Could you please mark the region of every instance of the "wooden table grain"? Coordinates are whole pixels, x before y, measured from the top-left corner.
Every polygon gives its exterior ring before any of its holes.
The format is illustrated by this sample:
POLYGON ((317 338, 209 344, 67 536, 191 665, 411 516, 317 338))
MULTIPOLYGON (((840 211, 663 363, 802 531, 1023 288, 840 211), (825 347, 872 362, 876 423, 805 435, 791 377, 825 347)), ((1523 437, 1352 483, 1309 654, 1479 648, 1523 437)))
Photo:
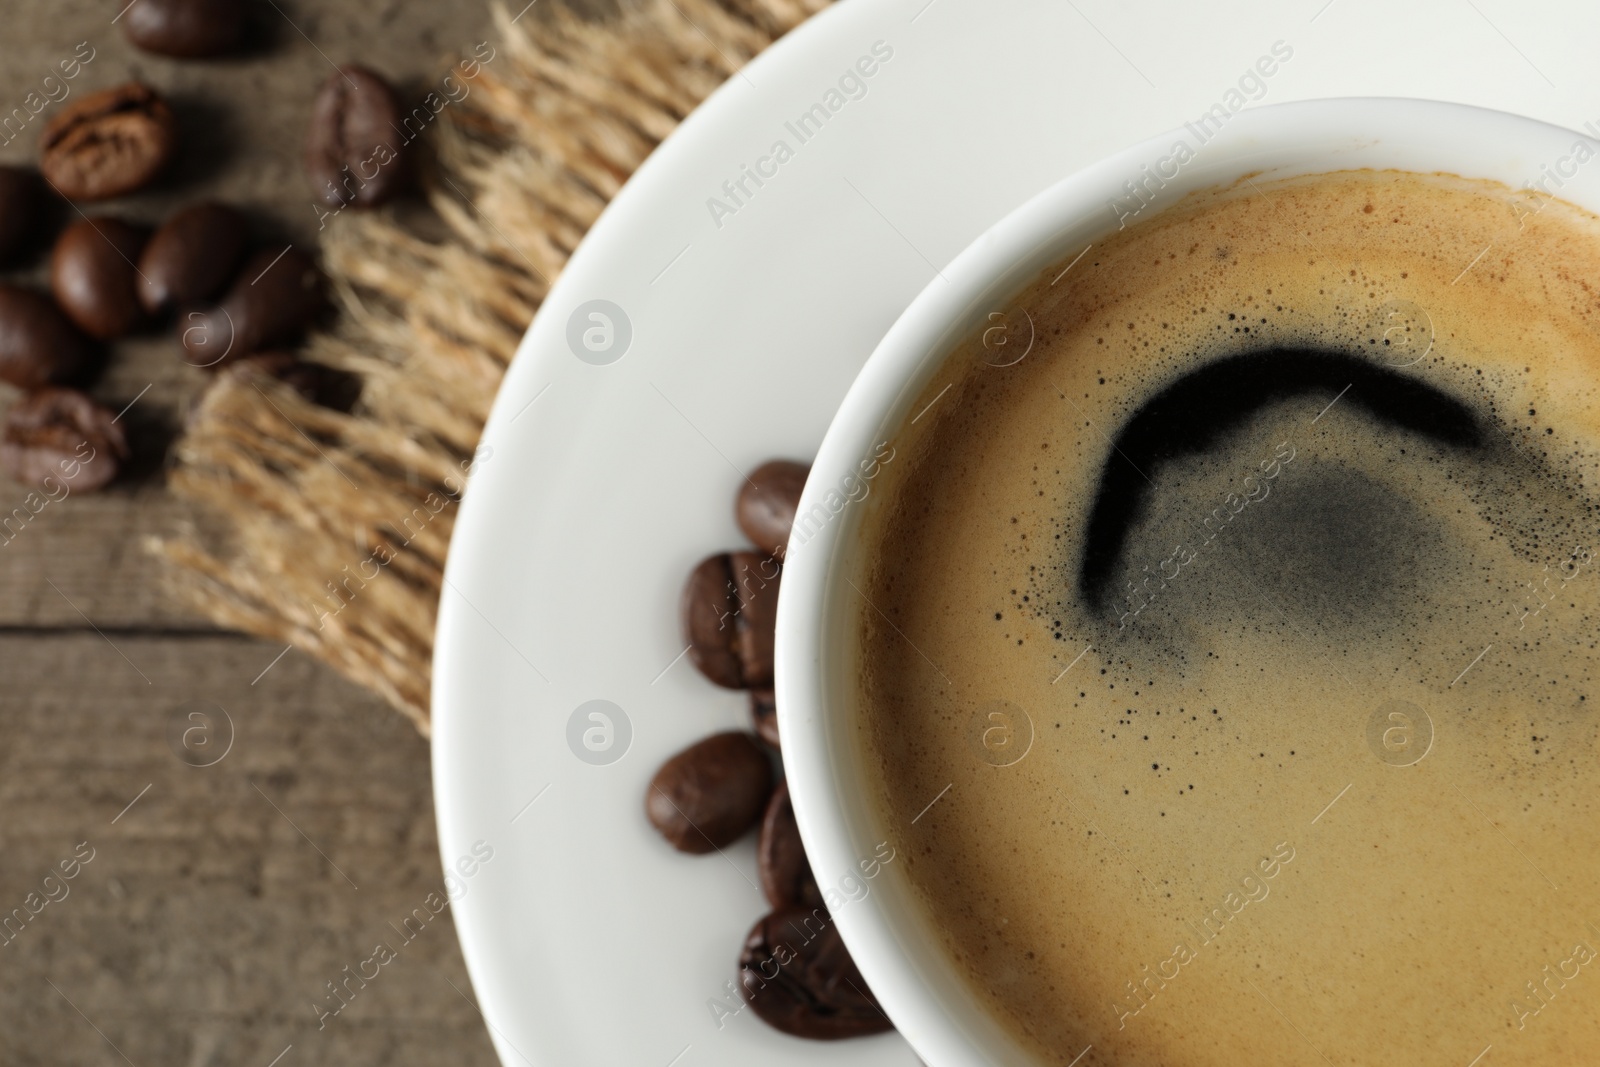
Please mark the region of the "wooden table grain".
MULTIPOLYGON (((436 844, 427 743, 378 700, 292 650, 220 631, 165 599, 140 541, 185 517, 162 486, 162 451, 205 376, 180 362, 171 329, 119 343, 94 393, 126 414, 142 456, 131 477, 100 494, 73 496, 0 528, 0 916, 11 919, 0 936, 0 1063, 131 1065, 494 1064, 447 907, 403 944, 335 1017, 328 982, 340 982, 444 885, 436 844), (231 747, 217 764, 195 768, 178 759, 170 739, 175 719, 221 707, 232 725, 231 747)), ((113 22, 127 0, 16 0, 0 17, 0 163, 33 160, 40 127, 62 104, 54 101, 33 117, 28 104, 69 88, 72 97, 136 77, 168 94, 180 118, 183 146, 175 169, 153 189, 89 210, 153 222, 194 197, 215 197, 248 209, 262 239, 314 243, 318 216, 299 159, 310 102, 336 62, 367 63, 418 96, 454 52, 491 36, 485 0, 256 0, 251 46, 240 58, 186 63, 136 52, 113 22), (72 81, 45 84, 59 61, 93 52, 72 81)), ((26 490, 0 477, 0 521, 22 504, 26 490)), ((5 279, 42 281, 42 257, 5 279)), ((226 729, 214 710, 209 724, 220 746, 226 729)))

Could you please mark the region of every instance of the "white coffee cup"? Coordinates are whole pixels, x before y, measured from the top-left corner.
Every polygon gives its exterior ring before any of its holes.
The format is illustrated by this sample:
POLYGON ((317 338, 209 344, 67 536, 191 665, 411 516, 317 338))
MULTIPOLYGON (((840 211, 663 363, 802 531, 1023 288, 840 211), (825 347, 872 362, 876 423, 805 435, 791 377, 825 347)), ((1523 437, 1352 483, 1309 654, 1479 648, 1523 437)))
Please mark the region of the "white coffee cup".
POLYGON ((1232 185, 1248 176, 1256 185, 1296 175, 1354 169, 1394 169, 1496 180, 1518 191, 1544 178, 1544 191, 1600 213, 1600 163, 1585 168, 1573 161, 1580 134, 1522 117, 1454 104, 1400 99, 1335 99, 1268 106, 1232 115, 1215 130, 1186 127, 1137 144, 1058 182, 997 223, 942 269, 889 330, 846 395, 813 464, 786 557, 777 626, 776 685, 783 753, 796 816, 819 886, 868 886, 833 912, 841 933, 880 1004, 929 1067, 1037 1064, 979 1003, 904 879, 905 864, 871 864, 888 835, 865 787, 872 775, 854 727, 856 680, 846 674, 858 595, 844 580, 850 554, 865 551, 858 530, 861 509, 849 503, 877 449, 914 415, 909 408, 959 341, 972 335, 1043 271, 1124 226, 1145 221, 1193 191, 1232 185))

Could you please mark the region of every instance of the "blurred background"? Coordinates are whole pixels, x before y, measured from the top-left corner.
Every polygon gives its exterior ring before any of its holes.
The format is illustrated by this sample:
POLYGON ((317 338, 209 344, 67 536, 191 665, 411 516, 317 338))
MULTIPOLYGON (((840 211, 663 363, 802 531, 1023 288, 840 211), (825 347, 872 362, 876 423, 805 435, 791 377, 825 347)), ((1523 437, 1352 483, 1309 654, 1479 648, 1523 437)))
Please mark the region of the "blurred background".
MULTIPOLYGON (((427 743, 396 711, 296 651, 218 630, 162 596, 159 571, 141 543, 185 517, 163 486, 162 459, 208 373, 183 363, 171 326, 118 342, 92 393, 128 425, 136 459, 112 487, 50 504, 0 547, 0 916, 23 910, 0 940, 0 1061, 13 1065, 56 1064, 490 1064, 495 1062, 446 907, 335 1017, 320 1018, 332 981, 342 980, 432 894, 446 895, 437 851, 427 743), (180 760, 172 738, 195 706, 206 707, 219 761, 199 768, 180 760), (89 856, 73 880, 44 882, 64 862, 89 856)), ((389 77, 409 105, 454 57, 493 37, 485 0, 256 0, 246 49, 230 59, 175 60, 135 50, 114 22, 126 0, 14 0, 0 21, 0 114, 10 114, 63 59, 94 53, 72 84, 74 97, 137 78, 165 93, 178 116, 177 163, 149 189, 88 209, 154 225, 181 204, 214 197, 247 211, 258 239, 316 248, 317 212, 301 157, 312 101, 336 63, 361 62, 389 77)), ((0 149, 0 163, 33 164, 43 123, 63 105, 54 104, 0 149)), ((47 246, 0 280, 46 284, 47 246)), ((10 513, 28 491, 0 474, 0 512, 10 513)), ((1 385, 0 407, 17 394, 1 385)))

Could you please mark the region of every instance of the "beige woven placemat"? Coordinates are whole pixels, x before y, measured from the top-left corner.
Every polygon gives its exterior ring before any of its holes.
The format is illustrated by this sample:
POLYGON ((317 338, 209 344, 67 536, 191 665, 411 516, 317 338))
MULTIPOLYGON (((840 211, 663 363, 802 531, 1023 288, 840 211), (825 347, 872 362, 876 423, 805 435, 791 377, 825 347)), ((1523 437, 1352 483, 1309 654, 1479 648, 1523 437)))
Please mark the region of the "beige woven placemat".
POLYGON ((453 69, 454 97, 428 129, 424 189, 446 232, 423 237, 395 210, 328 217, 323 234, 322 257, 340 308, 338 326, 311 341, 305 356, 362 378, 362 400, 350 415, 317 406, 273 379, 228 373, 206 392, 177 448, 170 489, 195 505, 196 520, 148 546, 166 562, 173 592, 218 624, 291 644, 384 696, 427 735, 433 632, 455 506, 492 400, 521 335, 578 242, 630 174, 691 110, 738 68, 829 0, 643 0, 614 18, 591 23, 565 12, 514 20, 497 4, 494 13, 499 39, 491 58, 471 57, 453 69))

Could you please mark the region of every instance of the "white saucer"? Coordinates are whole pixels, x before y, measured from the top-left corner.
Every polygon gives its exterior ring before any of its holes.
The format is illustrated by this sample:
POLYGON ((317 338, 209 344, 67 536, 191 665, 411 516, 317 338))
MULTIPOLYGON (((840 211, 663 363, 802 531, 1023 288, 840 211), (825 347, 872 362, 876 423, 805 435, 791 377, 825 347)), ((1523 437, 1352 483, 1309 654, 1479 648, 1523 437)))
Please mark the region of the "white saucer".
POLYGON ((1519 112, 1578 129, 1600 116, 1588 42, 1600 39, 1600 7, 1479 0, 1122 3, 1116 0, 847 0, 784 39, 712 97, 641 169, 591 232, 525 337, 484 432, 490 452, 471 483, 454 533, 436 637, 433 713, 435 790, 443 861, 452 872, 455 920, 480 1005, 505 1064, 670 1067, 916 1064, 896 1035, 819 1046, 775 1033, 739 1005, 730 983, 744 934, 767 908, 756 886, 752 838, 709 858, 676 854, 645 823, 645 785, 662 759, 706 734, 749 724, 745 695, 712 687, 681 655, 676 602, 687 572, 703 555, 743 545, 731 515, 740 475, 771 456, 810 459, 856 371, 902 309, 979 232, 1044 186, 1117 148, 1258 92, 1262 103, 1335 95, 1426 96, 1519 112), (602 722, 575 712, 594 699, 614 703, 609 750, 602 722), (1268 76, 1246 75, 1280 42, 1294 53, 1268 76))

